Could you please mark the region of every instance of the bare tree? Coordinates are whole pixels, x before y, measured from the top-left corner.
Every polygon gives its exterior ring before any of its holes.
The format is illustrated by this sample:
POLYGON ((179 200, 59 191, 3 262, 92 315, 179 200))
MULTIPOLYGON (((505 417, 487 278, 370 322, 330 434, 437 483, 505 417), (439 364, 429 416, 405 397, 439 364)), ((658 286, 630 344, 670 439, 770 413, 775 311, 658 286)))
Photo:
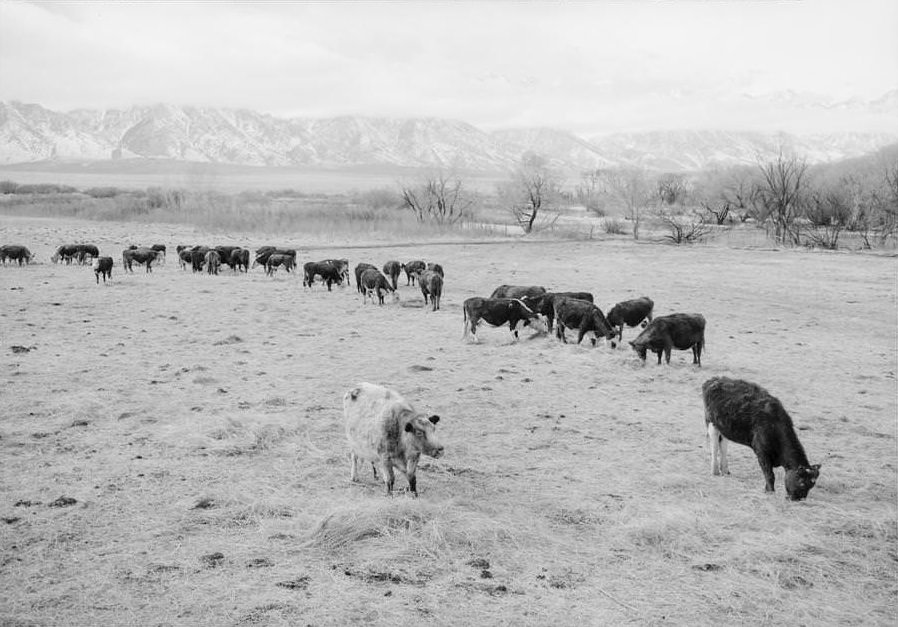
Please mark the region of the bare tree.
POLYGON ((873 194, 873 204, 875 212, 875 229, 879 237, 881 244, 885 244, 898 230, 898 156, 893 155, 883 159, 881 167, 881 183, 873 194))
MULTIPOLYGON (((525 233, 531 233, 534 229, 541 212, 553 208, 561 197, 561 176, 550 167, 546 158, 532 153, 526 153, 513 173, 511 181, 502 184, 498 190, 501 201, 507 206, 516 221, 525 233)), ((549 222, 553 223, 558 217, 556 213, 549 222)))
POLYGON ((803 213, 806 196, 806 185, 805 176, 808 167, 806 160, 785 156, 781 150, 776 159, 758 165, 762 175, 761 185, 757 192, 769 219, 773 221, 776 242, 796 245, 800 243, 800 229, 796 220, 803 213))
POLYGON ((404 207, 413 212, 418 222, 434 222, 438 224, 454 224, 465 218, 470 216, 471 210, 476 200, 476 196, 465 189, 462 180, 447 174, 441 171, 416 184, 401 184, 401 198, 404 207))
POLYGON ((653 187, 646 170, 642 168, 615 168, 615 169, 596 170, 602 182, 600 193, 613 202, 623 207, 627 216, 633 224, 633 237, 638 240, 641 221, 644 213, 656 197, 657 188, 653 187))
POLYGON ((840 185, 827 189, 819 189, 810 194, 805 214, 813 228, 806 235, 807 243, 812 246, 834 250, 838 248, 838 241, 841 233, 850 223, 852 215, 851 199, 845 187, 840 186, 845 182, 840 180, 840 185))
POLYGON ((674 215, 668 210, 663 208, 658 210, 658 217, 663 225, 670 231, 663 237, 675 244, 689 244, 701 241, 713 230, 705 224, 700 214, 694 213, 690 216, 682 215, 674 215))
POLYGON ((684 204, 690 191, 689 183, 685 176, 678 174, 669 173, 660 176, 657 180, 657 194, 660 204, 671 206, 678 204, 684 204))

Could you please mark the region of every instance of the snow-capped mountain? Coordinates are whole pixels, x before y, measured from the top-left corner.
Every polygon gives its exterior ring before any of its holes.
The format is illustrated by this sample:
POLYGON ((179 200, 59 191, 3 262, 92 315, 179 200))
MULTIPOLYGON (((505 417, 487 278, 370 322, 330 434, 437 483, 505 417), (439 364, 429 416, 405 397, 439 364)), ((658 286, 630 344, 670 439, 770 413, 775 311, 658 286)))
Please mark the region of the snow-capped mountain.
MULTIPOLYGON (((296 118, 287 119, 243 109, 184 107, 165 104, 121 110, 77 110, 66 113, 51 111, 37 104, 0 103, 0 164, 46 161, 100 161, 138 158, 256 166, 424 168, 442 167, 471 171, 494 172, 511 168, 526 151, 541 154, 559 169, 574 171, 620 165, 637 165, 660 170, 694 170, 714 164, 752 163, 783 148, 817 163, 862 155, 898 140, 898 133, 836 133, 824 135, 714 131, 661 131, 645 133, 622 133, 586 138, 552 128, 507 129, 488 132, 461 121, 436 118, 391 118, 348 116, 320 119, 296 118)), ((875 104, 879 107, 896 107, 895 96, 887 94, 875 104)))

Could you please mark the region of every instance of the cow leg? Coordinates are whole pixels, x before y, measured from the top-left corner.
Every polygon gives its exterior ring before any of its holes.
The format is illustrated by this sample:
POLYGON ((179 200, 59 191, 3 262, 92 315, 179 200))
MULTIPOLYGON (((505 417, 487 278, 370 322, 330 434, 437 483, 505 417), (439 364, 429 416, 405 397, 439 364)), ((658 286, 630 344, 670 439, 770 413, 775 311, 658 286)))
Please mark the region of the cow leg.
POLYGON ((664 350, 666 364, 668 364, 669 366, 671 355, 672 347, 670 346, 666 346, 664 350))
POLYGON ((374 479, 378 479, 377 465, 373 462, 371 462, 372 471, 373 473, 374 479))
POLYGON ((386 489, 387 495, 390 496, 393 490, 395 482, 395 476, 393 466, 390 460, 382 458, 381 461, 383 474, 383 478, 386 489))
POLYGON ((709 422, 707 425, 707 431, 712 475, 716 476, 721 474, 720 461, 720 434, 714 424, 709 422))
POLYGON ((700 341, 693 346, 694 358, 694 363, 701 367, 701 354, 703 347, 703 342, 700 341))
POLYGON ((774 493, 774 487, 775 479, 772 466, 763 454, 758 454, 758 460, 765 479, 765 492, 774 493))
POLYGON ((418 463, 418 459, 414 459, 406 461, 406 467, 405 472, 408 482, 410 492, 416 497, 418 496, 416 486, 416 470, 418 463))
POLYGON ((721 474, 726 475, 730 474, 728 468, 728 458, 727 454, 728 448, 728 440, 720 435, 719 443, 720 455, 719 457, 720 461, 719 466, 721 474))
POLYGON ((354 452, 350 452, 350 461, 351 465, 350 476, 350 482, 358 482, 358 467, 357 469, 358 457, 354 452))

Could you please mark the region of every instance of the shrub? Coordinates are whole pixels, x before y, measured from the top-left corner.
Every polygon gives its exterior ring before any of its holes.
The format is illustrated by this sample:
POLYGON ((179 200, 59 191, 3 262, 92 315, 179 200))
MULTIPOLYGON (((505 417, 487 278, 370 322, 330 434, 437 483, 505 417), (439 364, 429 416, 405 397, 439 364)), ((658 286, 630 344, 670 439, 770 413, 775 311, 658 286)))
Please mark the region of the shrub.
POLYGON ((618 218, 606 218, 603 227, 606 234, 617 234, 621 235, 626 234, 627 230, 624 221, 618 218))
POLYGON ((12 194, 16 193, 17 188, 18 184, 13 181, 7 180, 2 180, 0 183, 0 194, 12 194))
POLYGON ((94 198, 113 198, 121 193, 118 188, 110 186, 111 187, 94 187, 84 190, 85 194, 94 198))

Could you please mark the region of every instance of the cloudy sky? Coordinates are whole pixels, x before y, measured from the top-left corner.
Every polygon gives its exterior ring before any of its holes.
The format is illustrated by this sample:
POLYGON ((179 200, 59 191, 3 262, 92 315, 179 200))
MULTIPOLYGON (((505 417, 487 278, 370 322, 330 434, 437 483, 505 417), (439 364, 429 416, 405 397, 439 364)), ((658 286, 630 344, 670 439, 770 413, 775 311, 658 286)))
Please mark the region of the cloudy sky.
POLYGON ((33 102, 55 110, 120 108, 162 102, 185 105, 249 108, 281 117, 351 115, 448 117, 464 120, 484 129, 526 126, 556 126, 586 135, 611 131, 692 128, 788 130, 898 130, 898 94, 893 94, 890 111, 873 112, 864 104, 898 88, 898 1, 892 0, 609 2, 444 2, 420 0, 416 2, 28 2, 0 0, 0 100, 33 102))

